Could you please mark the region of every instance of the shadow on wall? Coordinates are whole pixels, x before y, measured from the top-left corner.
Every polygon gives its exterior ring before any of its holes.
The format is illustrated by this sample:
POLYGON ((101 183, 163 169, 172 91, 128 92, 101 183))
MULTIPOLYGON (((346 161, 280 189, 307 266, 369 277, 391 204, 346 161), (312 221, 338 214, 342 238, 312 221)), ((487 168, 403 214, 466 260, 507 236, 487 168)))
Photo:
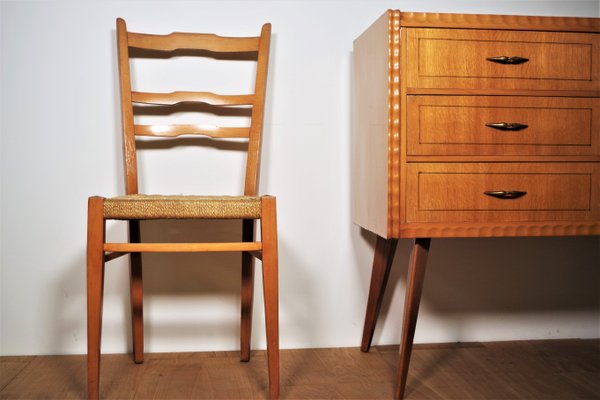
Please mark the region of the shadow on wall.
MULTIPOLYGON (((225 253, 144 253, 142 257, 144 286, 144 318, 146 351, 154 351, 152 347, 164 348, 165 341, 173 343, 173 351, 189 351, 190 347, 205 348, 205 343, 218 339, 220 345, 239 349, 240 322, 241 252, 225 253), (216 301, 219 315, 214 318, 216 301)), ((85 257, 84 251, 57 283, 59 289, 53 309, 54 319, 60 322, 51 336, 53 343, 52 347, 56 353, 85 353, 86 284, 85 257)), ((103 337, 111 343, 103 349, 105 353, 113 352, 126 343, 127 352, 131 352, 131 319, 129 293, 129 256, 124 256, 106 263, 104 300, 103 337)), ((242 225, 240 220, 158 220, 142 222, 141 230, 143 242, 214 242, 241 241, 242 225)), ((262 296, 262 264, 256 260, 252 345, 253 349, 264 348, 264 314, 262 296)), ((280 308, 293 308, 294 319, 282 319, 281 323, 307 325, 314 305, 307 301, 295 302, 292 296, 280 296, 280 308)), ((107 225, 107 240, 116 242, 125 241, 125 222, 115 222, 107 225)), ((309 286, 307 276, 295 270, 296 282, 306 282, 298 288, 304 290, 309 286)), ((279 240, 280 255, 286 252, 286 242, 279 240)), ((280 267, 280 280, 285 279, 285 271, 280 267)), ((257 235, 260 230, 260 222, 257 222, 257 235)))
MULTIPOLYGON (((196 321, 194 315, 186 316, 181 324, 157 317, 153 322, 147 317, 146 336, 161 340, 173 338, 189 339, 201 342, 217 332, 221 339, 232 343, 235 350, 239 348, 241 269, 241 252, 228 253, 147 253, 143 255, 145 301, 187 298, 207 299, 229 297, 235 304, 232 313, 222 317, 226 322, 225 326, 219 321, 196 321)), ((310 328, 317 299, 306 294, 313 292, 312 277, 307 275, 299 254, 290 254, 291 249, 283 236, 278 239, 280 295, 280 330, 293 332, 304 340, 315 341, 320 332, 310 328), (293 279, 285 277, 293 273, 293 279), (294 282, 286 287, 285 282, 294 282)), ((142 240, 148 242, 170 241, 211 242, 240 241, 242 228, 240 220, 217 221, 203 220, 186 220, 182 221, 146 221, 142 226, 142 240)), ((252 344, 252 349, 264 349, 266 344, 264 336, 264 304, 262 298, 262 263, 256 259, 255 266, 252 344)), ((196 303, 204 310, 210 312, 208 304, 196 303)), ((257 240, 260 236, 260 222, 257 221, 257 240)), ((281 346, 286 346, 285 337, 281 336, 281 346)), ((123 293, 128 307, 127 290, 123 293)))
POLYGON ((546 238, 490 238, 481 240, 457 239, 440 240, 432 246, 435 253, 431 253, 431 276, 428 285, 431 293, 428 299, 434 308, 447 313, 459 307, 462 312, 479 311, 536 311, 570 309, 598 310, 600 306, 598 287, 600 280, 600 242, 597 237, 546 238), (481 304, 469 301, 471 296, 476 297, 481 304))
MULTIPOLYGON (((229 292, 240 288, 240 272, 241 258, 240 253, 143 253, 144 274, 144 290, 147 295, 161 294, 194 293, 201 290, 206 293, 229 292)), ((241 241, 241 220, 218 221, 202 220, 175 220, 165 221, 143 221, 141 229, 143 242, 214 242, 241 241)))
MULTIPOLYGON (((166 317, 150 317, 150 308, 155 301, 169 300, 163 308, 167 309, 172 305, 197 304, 210 313, 210 305, 203 305, 203 299, 211 299, 239 305, 241 283, 241 253, 143 253, 144 293, 145 305, 148 310, 145 335, 148 340, 153 337, 160 341, 167 339, 196 341, 200 344, 216 334, 230 336, 232 344, 239 342, 239 307, 230 315, 224 315, 217 320, 198 318, 198 313, 187 310, 182 311, 175 309, 169 312, 173 314, 181 313, 181 319, 172 320, 166 317)), ((143 242, 216 242, 241 241, 242 226, 240 220, 213 221, 209 220, 174 220, 169 221, 144 221, 141 229, 143 242)))
MULTIPOLYGON (((47 300, 50 304, 52 322, 48 327, 49 331, 47 335, 50 344, 46 347, 54 354, 81 354, 86 352, 87 334, 86 328, 87 302, 86 277, 86 250, 84 246, 81 251, 51 286, 57 290, 47 300)), ((123 323, 123 314, 125 314, 126 321, 130 321, 129 300, 128 296, 129 284, 128 272, 129 266, 128 257, 121 257, 107 263, 105 276, 103 332, 116 330, 120 336, 127 339, 131 337, 131 328, 129 322, 123 323), (110 312, 117 302, 116 310, 120 310, 117 316, 110 312)), ((107 224, 107 238, 113 241, 125 241, 125 231, 115 224, 107 224)), ((82 223, 86 225, 85 219, 82 223)))
MULTIPOLYGON (((430 249, 421 305, 426 305, 429 311, 447 316, 463 314, 490 314, 508 312, 518 313, 555 311, 598 311, 600 307, 598 288, 600 281, 600 239, 594 236, 582 237, 444 239, 433 239, 430 249)), ((412 247, 412 240, 399 240, 380 315, 379 326, 384 324, 391 306, 394 289, 401 281, 406 282, 407 265, 412 247)), ((374 250, 375 235, 362 229, 361 234, 374 250)))
MULTIPOLYGON (((239 343, 239 307, 231 315, 217 321, 207 320, 197 321, 197 313, 182 317, 183 322, 151 316, 152 301, 159 298, 173 300, 181 306, 181 298, 190 299, 190 304, 202 303, 204 299, 217 298, 239 305, 241 280, 241 253, 143 253, 145 324, 145 341, 147 345, 152 337, 160 339, 187 339, 201 343, 217 332, 231 332, 231 342, 239 343), (222 320, 232 322, 224 325, 222 320)), ((85 352, 86 334, 85 326, 86 310, 86 280, 85 251, 57 282, 60 293, 56 294, 53 310, 55 320, 60 321, 52 335, 52 349, 58 353, 85 352)), ((129 291, 129 256, 124 256, 106 263, 104 299, 103 336, 113 342, 108 348, 120 347, 117 343, 127 343, 127 350, 131 350, 131 326, 129 291)), ((146 242, 188 242, 241 241, 241 220, 218 221, 180 220, 176 221, 146 221, 142 223, 142 240, 146 242)), ((122 222, 107 226, 107 240, 117 242, 125 240, 123 229, 126 224, 122 222)), ((260 280, 260 268, 259 263, 255 281, 260 280)), ((174 309, 176 315, 181 310, 174 309)))

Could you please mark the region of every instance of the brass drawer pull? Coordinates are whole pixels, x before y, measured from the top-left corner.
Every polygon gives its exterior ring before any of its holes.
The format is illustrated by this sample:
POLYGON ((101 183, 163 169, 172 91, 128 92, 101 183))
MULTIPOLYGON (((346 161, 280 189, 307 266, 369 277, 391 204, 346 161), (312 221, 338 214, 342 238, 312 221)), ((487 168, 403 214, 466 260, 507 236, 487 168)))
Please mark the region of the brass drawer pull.
POLYGON ((516 123, 499 122, 496 122, 492 123, 486 123, 485 125, 488 127, 500 130, 507 131, 517 131, 522 130, 528 128, 528 124, 516 123))
POLYGON ((521 191, 485 191, 484 194, 493 197, 501 199, 516 199, 523 196, 527 194, 527 192, 521 191))
POLYGON ((502 64, 508 64, 515 65, 524 63, 528 61, 530 59, 517 56, 507 57, 509 56, 497 56, 495 57, 490 57, 486 58, 486 60, 497 63, 502 64))

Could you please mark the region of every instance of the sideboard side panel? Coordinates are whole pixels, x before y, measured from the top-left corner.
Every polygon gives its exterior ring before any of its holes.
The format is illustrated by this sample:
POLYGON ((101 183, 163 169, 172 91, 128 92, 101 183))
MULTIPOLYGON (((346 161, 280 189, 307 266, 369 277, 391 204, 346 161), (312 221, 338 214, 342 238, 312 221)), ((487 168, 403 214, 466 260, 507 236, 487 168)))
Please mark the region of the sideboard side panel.
POLYGON ((354 41, 353 52, 352 85, 352 121, 351 166, 352 218, 354 223, 385 238, 388 236, 388 124, 389 120, 388 109, 388 81, 389 69, 388 28, 389 12, 381 17, 354 41))

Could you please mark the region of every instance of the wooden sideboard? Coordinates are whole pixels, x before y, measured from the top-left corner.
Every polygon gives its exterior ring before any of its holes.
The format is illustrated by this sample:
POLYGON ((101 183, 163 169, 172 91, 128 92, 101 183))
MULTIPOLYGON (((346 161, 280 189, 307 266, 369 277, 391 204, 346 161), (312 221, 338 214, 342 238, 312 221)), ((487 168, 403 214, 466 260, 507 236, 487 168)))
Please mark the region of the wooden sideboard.
POLYGON ((402 332, 396 398, 403 397, 427 258, 431 238, 454 237, 548 236, 600 235, 600 18, 540 17, 489 15, 411 13, 389 10, 354 41, 353 56, 352 186, 352 218, 357 225, 376 234, 377 238, 362 344, 362 351, 369 350, 398 238, 415 238, 410 261, 402 332))

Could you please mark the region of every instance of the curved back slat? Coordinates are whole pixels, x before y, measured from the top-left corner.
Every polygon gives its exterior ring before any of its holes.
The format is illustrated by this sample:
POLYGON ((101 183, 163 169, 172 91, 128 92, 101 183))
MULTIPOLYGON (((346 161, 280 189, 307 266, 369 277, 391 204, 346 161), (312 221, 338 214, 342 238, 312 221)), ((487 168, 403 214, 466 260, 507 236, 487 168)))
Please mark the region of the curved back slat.
POLYGON ((166 35, 161 35, 145 34, 128 32, 128 43, 129 47, 151 50, 164 51, 187 50, 205 50, 213 52, 257 52, 259 43, 259 37, 236 38, 232 37, 223 37, 212 34, 183 33, 177 32, 166 35))
POLYGON ((186 135, 200 135, 215 138, 249 138, 250 127, 223 127, 208 125, 182 124, 177 125, 134 125, 135 135, 140 136, 172 137, 176 137, 186 135))
POLYGON ((138 92, 134 91, 132 94, 132 102, 137 103, 159 105, 175 105, 186 102, 195 102, 204 103, 217 106, 253 105, 254 101, 254 95, 250 94, 244 95, 222 95, 209 92, 191 92, 179 91, 168 93, 160 93, 138 92))

